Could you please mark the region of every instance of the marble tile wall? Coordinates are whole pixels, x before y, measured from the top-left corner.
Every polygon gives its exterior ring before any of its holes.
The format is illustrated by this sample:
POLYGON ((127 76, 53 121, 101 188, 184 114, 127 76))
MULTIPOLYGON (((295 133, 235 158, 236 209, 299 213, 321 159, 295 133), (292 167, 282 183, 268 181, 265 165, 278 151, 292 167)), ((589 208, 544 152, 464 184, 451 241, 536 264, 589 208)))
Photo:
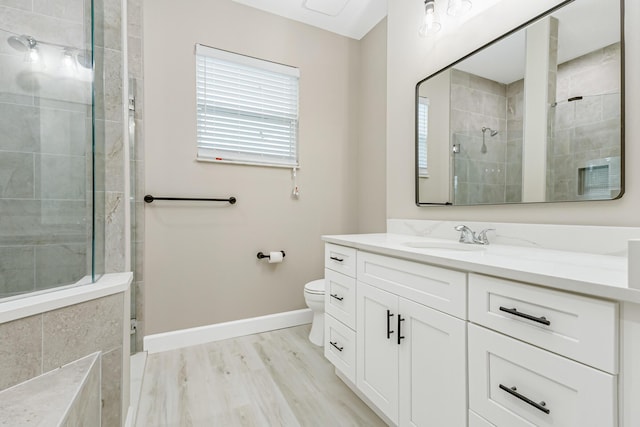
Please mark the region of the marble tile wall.
POLYGON ((100 426, 101 415, 100 388, 100 352, 94 353, 3 391, 0 391, 0 411, 2 425, 19 426, 33 425, 46 426, 100 426))
MULTIPOLYGON (((617 157, 621 155, 620 66, 620 44, 617 43, 558 65, 556 95, 557 105, 550 110, 552 129, 547 159, 548 177, 553 184, 547 188, 549 200, 557 201, 580 199, 578 177, 578 170, 590 164, 606 163, 605 158, 617 157), (567 102, 570 97, 583 96, 582 100, 567 102)), ((620 173, 618 169, 610 176, 613 191, 620 186, 620 173)))
POLYGON ((120 426, 122 421, 121 413, 123 365, 123 313, 125 301, 124 293, 120 293, 9 322, 0 325, 0 390, 7 388, 98 351, 102 351, 102 365, 101 370, 102 426, 120 426))
POLYGON ((454 160, 455 190, 455 204, 503 203, 505 199, 507 128, 507 90, 506 85, 458 70, 452 70, 451 79, 451 124, 452 140, 456 144, 460 144, 461 151, 456 156, 454 160), (488 127, 499 132, 492 138, 488 130, 484 139, 487 148, 486 152, 482 152, 483 138, 482 127, 488 127))
POLYGON ((91 83, 82 77, 89 72, 81 67, 75 69, 72 76, 62 70, 61 49, 39 44, 39 62, 29 62, 25 54, 12 48, 7 41, 13 35, 28 34, 37 40, 82 49, 90 39, 85 29, 85 0, 16 2, 7 0, 0 2, 0 151, 0 287, 0 297, 18 294, 76 282, 87 273, 87 225, 90 217, 85 202, 87 191, 87 155, 90 151, 90 130, 87 125, 91 112, 91 83))

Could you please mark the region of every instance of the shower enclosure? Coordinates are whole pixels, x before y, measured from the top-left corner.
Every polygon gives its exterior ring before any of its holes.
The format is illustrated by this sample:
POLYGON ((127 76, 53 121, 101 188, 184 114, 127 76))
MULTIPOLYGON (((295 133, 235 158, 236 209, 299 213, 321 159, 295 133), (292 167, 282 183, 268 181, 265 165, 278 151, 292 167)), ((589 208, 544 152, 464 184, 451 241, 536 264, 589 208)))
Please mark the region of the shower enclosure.
POLYGON ((3 2, 0 8, 0 298, 8 297, 68 285, 95 281, 104 271, 104 175, 105 108, 101 61, 103 55, 100 42, 103 32, 93 30, 104 27, 93 13, 94 5, 91 0, 67 0, 58 2, 3 2))
MULTIPOLYGON (((621 98, 619 69, 621 43, 614 43, 558 65, 547 107, 546 139, 540 142, 545 145, 546 161, 542 166, 545 184, 543 201, 605 200, 615 198, 621 191, 621 98)), ((453 146, 452 165, 453 197, 455 205, 517 203, 523 201, 523 182, 525 95, 524 79, 505 84, 452 68, 451 75, 451 139, 453 146)))

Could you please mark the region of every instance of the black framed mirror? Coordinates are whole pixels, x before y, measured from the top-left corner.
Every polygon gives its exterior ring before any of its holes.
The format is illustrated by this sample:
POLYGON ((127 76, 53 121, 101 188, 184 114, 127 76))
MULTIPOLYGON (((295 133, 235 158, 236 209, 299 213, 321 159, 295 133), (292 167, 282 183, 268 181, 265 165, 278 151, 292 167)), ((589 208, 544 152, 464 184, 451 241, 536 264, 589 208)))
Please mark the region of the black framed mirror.
POLYGON ((444 205, 470 205, 609 200, 620 198, 624 191, 624 55, 623 0, 570 0, 563 3, 422 80, 416 86, 416 205, 421 206, 444 205))

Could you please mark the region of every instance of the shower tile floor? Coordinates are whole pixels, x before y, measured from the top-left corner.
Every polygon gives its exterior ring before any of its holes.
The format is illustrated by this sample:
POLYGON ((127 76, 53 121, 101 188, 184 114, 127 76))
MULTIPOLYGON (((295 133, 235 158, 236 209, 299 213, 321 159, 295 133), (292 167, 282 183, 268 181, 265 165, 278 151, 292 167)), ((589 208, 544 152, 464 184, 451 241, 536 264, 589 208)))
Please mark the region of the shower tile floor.
POLYGON ((308 340, 310 324, 149 355, 144 368, 136 422, 137 427, 240 426, 386 426, 384 422, 359 399, 334 373, 334 368, 324 357, 322 348, 312 345, 308 340))

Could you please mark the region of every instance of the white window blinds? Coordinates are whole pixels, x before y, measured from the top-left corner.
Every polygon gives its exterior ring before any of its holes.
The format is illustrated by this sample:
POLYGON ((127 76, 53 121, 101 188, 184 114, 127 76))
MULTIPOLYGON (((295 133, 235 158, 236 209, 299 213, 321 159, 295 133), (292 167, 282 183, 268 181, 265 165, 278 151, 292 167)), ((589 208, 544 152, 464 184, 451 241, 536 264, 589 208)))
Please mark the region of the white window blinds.
POLYGON ((418 170, 419 176, 428 176, 427 163, 427 147, 428 125, 428 116, 429 100, 425 97, 419 97, 418 108, 418 136, 417 134, 418 142, 418 170))
POLYGON ((212 48, 197 44, 196 49, 197 142, 198 159, 216 161, 281 166, 297 166, 298 96, 299 69, 212 48))

